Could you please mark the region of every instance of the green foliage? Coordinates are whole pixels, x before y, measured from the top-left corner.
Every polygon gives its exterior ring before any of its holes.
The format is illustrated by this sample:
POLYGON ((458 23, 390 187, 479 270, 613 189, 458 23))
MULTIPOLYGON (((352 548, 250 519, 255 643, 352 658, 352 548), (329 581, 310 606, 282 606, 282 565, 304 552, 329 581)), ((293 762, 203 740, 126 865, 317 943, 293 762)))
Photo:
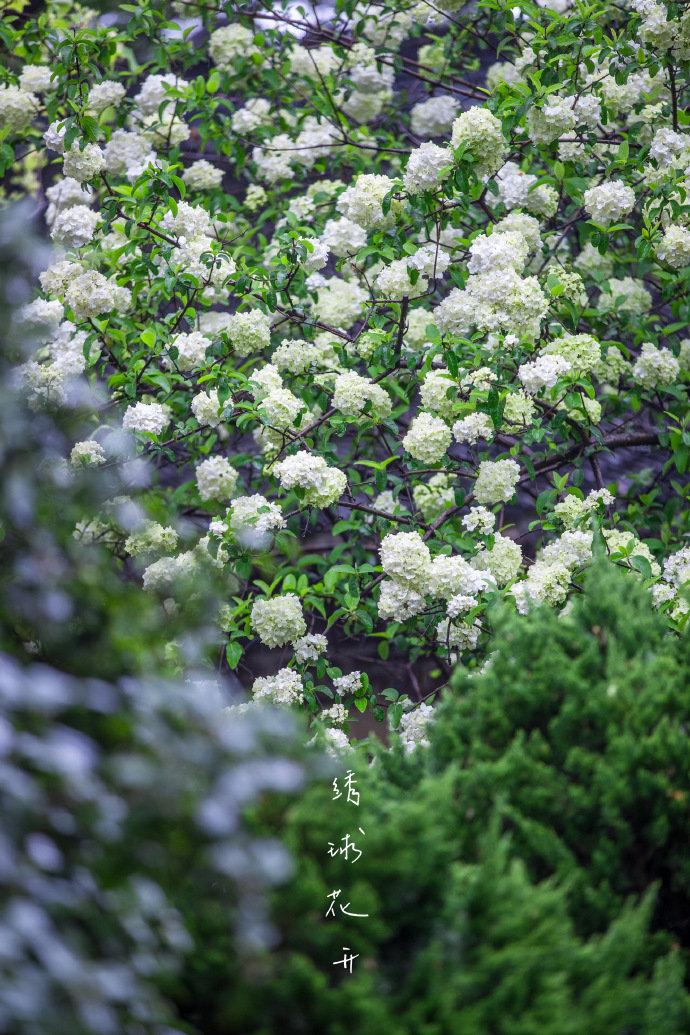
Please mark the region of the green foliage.
MULTIPOLYGON (((643 592, 608 565, 593 567, 568 616, 560 619, 543 609, 523 620, 499 616, 489 663, 479 675, 456 669, 452 687, 429 729, 431 748, 376 750, 371 767, 363 754, 349 756, 361 796, 358 808, 333 799, 327 782, 315 786, 290 811, 286 837, 299 862, 295 878, 274 896, 274 916, 282 939, 240 995, 227 986, 227 964, 213 947, 198 957, 181 1004, 188 1017, 203 1000, 203 1032, 266 1035, 274 1031, 367 1035, 383 1030, 399 1035, 473 1035, 490 1031, 500 1035, 681 1035, 690 1023, 690 1001, 683 989, 690 879, 687 857, 689 773, 687 735, 688 642, 671 638, 643 592), (328 846, 349 831, 364 851, 355 864, 327 857, 328 846), (369 918, 326 917, 330 892, 338 887, 352 912, 369 913, 369 918), (352 975, 337 976, 344 944, 359 954, 352 975)), ((199 941, 215 947, 219 922, 200 922, 199 941)))

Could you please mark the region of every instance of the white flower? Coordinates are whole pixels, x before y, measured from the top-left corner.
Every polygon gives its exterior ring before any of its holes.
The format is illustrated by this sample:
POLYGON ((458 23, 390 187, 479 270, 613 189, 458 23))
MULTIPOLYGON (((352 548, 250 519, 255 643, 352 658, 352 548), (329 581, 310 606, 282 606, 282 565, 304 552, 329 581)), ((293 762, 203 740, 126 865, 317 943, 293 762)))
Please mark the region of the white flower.
POLYGON ((453 163, 453 156, 448 148, 442 148, 430 142, 426 142, 410 153, 404 176, 404 186, 407 191, 413 194, 435 189, 450 171, 453 163))
POLYGON ((594 221, 604 226, 608 226, 618 221, 633 210, 635 203, 635 192, 620 180, 612 180, 605 183, 591 187, 584 192, 584 206, 594 221))
POLYGON ((474 486, 474 496, 478 503, 485 505, 490 505, 507 502, 513 497, 520 474, 519 464, 514 459, 505 459, 496 461, 482 461, 479 466, 479 471, 474 486))
POLYGON ((670 350, 665 348, 657 348, 652 344, 647 342, 642 345, 640 354, 633 368, 633 376, 636 382, 640 383, 644 388, 653 388, 671 385, 678 379, 680 371, 680 364, 670 350))
POLYGON ((428 591, 431 596, 447 600, 459 594, 475 597, 481 592, 494 587, 494 581, 493 576, 475 568, 460 556, 443 556, 433 558, 429 571, 428 591))
POLYGON ((656 253, 659 259, 674 268, 679 269, 690 265, 690 230, 683 226, 672 224, 666 228, 663 238, 656 247, 656 253))
POLYGON ((223 418, 223 413, 217 390, 212 389, 208 391, 197 393, 192 400, 191 405, 191 411, 201 426, 216 427, 220 424, 223 418))
POLYGON ((481 412, 475 412, 455 422, 452 428, 452 433, 456 441, 460 444, 466 443, 474 444, 481 440, 492 441, 494 434, 494 428, 493 423, 489 415, 481 412))
POLYGON ((140 529, 129 536, 125 542, 124 549, 127 554, 137 557, 172 552, 177 548, 179 538, 175 529, 169 526, 163 526, 153 521, 147 521, 140 529))
POLYGON ((235 491, 238 479, 238 473, 226 457, 214 456, 203 461, 196 467, 196 480, 200 497, 204 500, 228 500, 235 491))
POLYGON ((366 245, 367 235, 365 230, 350 219, 343 217, 338 219, 332 219, 326 222, 321 238, 322 243, 336 256, 344 256, 353 254, 366 245))
POLYGON ((391 401, 385 390, 379 385, 359 375, 354 371, 349 371, 337 376, 334 383, 334 392, 332 402, 333 407, 348 416, 357 416, 364 413, 366 405, 368 417, 375 421, 385 420, 391 413, 391 401))
POLYGON ((171 418, 170 411, 166 406, 153 402, 138 402, 129 406, 123 416, 122 426, 127 430, 159 434, 169 425, 171 418))
POLYGON ((289 593, 266 600, 262 599, 254 601, 251 612, 251 628, 266 646, 273 647, 283 646, 298 639, 306 633, 306 625, 303 614, 301 601, 296 594, 289 593))
POLYGON ((306 404, 289 390, 284 388, 274 388, 261 401, 259 409, 263 421, 270 428, 280 432, 286 431, 294 426, 298 416, 306 409, 306 404))
POLYGON ((266 549, 270 545, 273 533, 283 529, 286 523, 279 506, 258 493, 251 496, 239 497, 233 501, 228 512, 228 525, 235 534, 240 545, 247 549, 256 550, 266 549))
POLYGON ((171 91, 177 90, 182 91, 188 89, 189 83, 172 73, 164 74, 150 74, 144 79, 140 88, 134 99, 139 109, 144 113, 149 115, 157 113, 162 103, 167 99, 172 99, 171 91))
POLYGON ((415 105, 410 111, 412 132, 418 137, 425 138, 444 135, 450 131, 454 119, 458 111, 459 103, 457 99, 450 95, 432 97, 415 105))
POLYGON ((52 71, 50 67, 46 65, 24 65, 19 76, 19 85, 21 90, 26 92, 39 94, 45 92, 51 88, 52 83, 51 79, 52 71))
POLYGON ((501 122, 487 109, 477 106, 461 113, 455 120, 452 127, 451 146, 455 148, 466 145, 475 162, 477 175, 480 179, 497 172, 503 164, 507 150, 507 145, 503 136, 501 122))
POLYGON ((437 641, 451 650, 472 650, 476 647, 481 630, 480 624, 476 621, 472 624, 463 622, 457 623, 447 618, 439 623, 436 628, 437 641))
POLYGON ((381 583, 378 604, 378 614, 381 619, 403 622, 409 618, 417 615, 425 609, 425 601, 424 596, 412 588, 385 578, 381 583))
POLYGON ((75 443, 70 454, 70 462, 74 467, 89 466, 97 466, 106 462, 107 458, 102 446, 97 442, 93 440, 86 440, 75 443))
POLYGON ((271 108, 270 101, 259 97, 249 99, 244 107, 237 109, 231 117, 231 127, 237 134, 246 135, 253 132, 268 121, 271 108))
POLYGON ((431 564, 431 557, 428 547, 417 532, 406 532, 404 533, 390 533, 384 537, 380 547, 381 564, 385 573, 398 584, 419 591, 425 591, 429 576, 431 564))
MULTIPOLYGON (((427 410, 437 414, 450 420, 457 402, 458 386, 446 368, 428 371, 420 387, 420 395, 422 406, 427 410)), ((428 322, 428 317, 425 313, 425 318, 428 322)))
POLYGON ((254 701, 277 706, 290 706, 299 704, 303 701, 304 688, 300 674, 291 669, 282 667, 274 676, 257 677, 251 687, 251 693, 254 701))
POLYGON ((32 337, 39 345, 48 341, 56 335, 61 322, 64 316, 64 308, 59 301, 38 298, 19 309, 18 321, 25 333, 31 333, 32 337))
POLYGON ((170 349, 177 350, 177 356, 174 360, 169 351, 165 361, 167 367, 174 367, 181 371, 187 371, 202 364, 206 357, 207 349, 212 345, 211 340, 199 332, 194 331, 189 333, 182 333, 175 336, 170 343, 170 349))
POLYGON ((652 305, 652 296, 642 283, 630 277, 610 278, 605 285, 610 290, 601 292, 598 302, 599 311, 607 313, 626 314, 632 317, 641 316, 648 312, 652 305))
POLYGON ((109 107, 116 107, 124 97, 126 93, 125 87, 120 83, 110 80, 103 80, 99 83, 94 84, 89 88, 88 99, 88 107, 89 111, 95 114, 99 114, 109 107))
POLYGON ((345 696, 349 694, 353 694, 360 688, 361 682, 361 672, 357 670, 356 670, 333 679, 333 684, 336 691, 340 696, 345 696))
POLYGON ((347 482, 345 473, 336 468, 330 468, 322 457, 311 454, 307 450, 302 450, 275 464, 275 472, 283 488, 287 490, 298 488, 304 490, 304 499, 307 504, 323 508, 332 505, 344 492, 347 482))
POLYGON ((452 441, 452 434, 450 429, 442 419, 426 412, 421 411, 414 419, 407 433, 402 440, 402 445, 414 459, 424 463, 436 463, 444 456, 452 441))
POLYGON ((222 169, 215 167, 204 158, 195 162, 186 169, 182 176, 183 181, 190 190, 201 191, 212 190, 220 187, 223 177, 223 173, 222 169))
POLYGON ((77 248, 81 247, 87 243, 93 238, 96 227, 100 219, 100 215, 83 205, 75 205, 58 213, 51 229, 51 236, 55 241, 68 247, 77 248))
POLYGON ((210 217, 204 208, 198 205, 192 205, 181 200, 177 205, 177 212, 170 210, 166 212, 160 222, 161 228, 168 233, 189 239, 211 236, 213 229, 210 217))
POLYGON ((339 197, 336 203, 337 210, 343 215, 365 229, 387 225, 391 222, 393 209, 387 215, 383 213, 382 204, 383 199, 393 187, 394 181, 382 174, 360 174, 352 186, 348 187, 339 197))
POLYGON ((560 378, 571 370, 571 364, 561 355, 543 355, 532 361, 522 364, 518 369, 518 376, 524 387, 526 392, 531 395, 535 395, 544 388, 552 388, 560 378))
POLYGON ((0 87, 0 129, 6 129, 13 133, 23 129, 30 123, 38 112, 38 99, 34 93, 3 83, 0 87))
POLYGON ((98 144, 88 143, 82 149, 78 141, 74 141, 69 150, 64 153, 63 166, 64 175, 72 178, 81 183, 92 179, 96 176, 105 168, 106 162, 104 154, 98 144))
POLYGON ((428 727, 434 718, 432 706, 422 703, 414 709, 403 714, 400 721, 399 736, 406 753, 411 753, 418 747, 428 747, 430 743, 427 735, 428 727))
POLYGON ((524 268, 530 250, 527 240, 520 232, 514 230, 498 233, 493 233, 489 236, 481 235, 474 239, 470 247, 470 258, 468 264, 468 271, 473 274, 511 268, 519 272, 524 268))
POLYGON ((571 581, 571 573, 569 567, 561 563, 548 563, 538 559, 530 568, 526 578, 514 584, 509 590, 515 598, 518 612, 525 615, 531 608, 539 604, 544 603, 554 606, 565 602, 571 581))
POLYGON ((270 345, 270 318, 260 310, 256 309, 236 313, 228 320, 227 333, 234 346, 240 355, 248 356, 261 352, 270 345))
POLYGON ((249 29, 234 23, 222 27, 211 33, 209 44, 209 54, 212 61, 222 69, 230 69, 237 57, 247 58, 257 51, 253 44, 253 33, 249 29))
POLYGON ((489 535, 493 532, 496 519, 494 513, 482 506, 471 507, 462 520, 463 527, 468 531, 478 531, 482 534, 489 535))
POLYGON ((88 270, 76 275, 71 270, 65 290, 65 301, 78 320, 87 319, 115 310, 122 312, 127 310, 131 303, 131 294, 129 289, 120 286, 114 281, 95 270, 88 270))
POLYGON ((144 171, 149 164, 155 163, 156 155, 149 140, 141 134, 120 129, 115 129, 104 148, 104 154, 107 171, 114 175, 121 175, 126 174, 128 178, 134 179, 144 171))
POLYGON ((301 637, 293 643, 293 647, 295 659, 299 664, 306 664, 316 662, 320 656, 326 652, 328 644, 326 636, 321 634, 308 634, 301 637))

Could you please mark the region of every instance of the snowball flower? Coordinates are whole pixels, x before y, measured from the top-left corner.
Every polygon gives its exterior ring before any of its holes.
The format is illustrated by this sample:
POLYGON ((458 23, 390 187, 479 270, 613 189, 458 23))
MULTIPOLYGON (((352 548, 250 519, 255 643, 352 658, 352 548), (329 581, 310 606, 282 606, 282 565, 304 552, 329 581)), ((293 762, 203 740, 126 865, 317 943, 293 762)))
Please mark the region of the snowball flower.
POLYGON ((479 471, 474 486, 474 496, 478 503, 485 505, 508 502, 514 495, 520 472, 519 464, 514 459, 504 459, 496 461, 482 461, 479 466, 479 471))
POLYGON ((204 158, 190 165, 183 173, 182 178, 187 187, 191 190, 201 191, 212 190, 220 187, 223 177, 223 173, 222 169, 215 167, 204 158))
POLYGON ((594 221, 604 226, 608 226, 618 221, 633 210, 635 203, 635 192, 620 180, 613 180, 602 184, 591 187, 584 192, 584 207, 594 221))
POLYGON ((271 542, 272 534, 285 527, 285 520, 279 506, 258 493, 251 496, 240 496, 232 502, 228 515, 228 524, 240 544, 247 549, 259 550, 267 548, 271 542))
POLYGON ((391 213, 384 214, 382 207, 383 198, 392 188, 395 182, 387 176, 380 174, 362 174, 337 199, 336 208, 343 215, 365 229, 386 225, 392 222, 391 213))
POLYGON ((663 238, 656 247, 656 253, 659 259, 674 268, 679 269, 690 265, 690 230, 683 226, 672 224, 666 228, 663 238))
POLYGON ((543 355, 532 361, 522 364, 518 369, 518 376, 524 387, 526 392, 535 396, 541 389, 554 387, 559 378, 571 371, 571 364, 561 355, 543 355))
POLYGON ((419 534, 415 532, 389 533, 383 540, 380 547, 381 564, 385 573, 398 584, 420 591, 427 585, 431 563, 431 557, 428 547, 419 534))
POLYGON ((272 648, 283 646, 298 639, 306 633, 306 625, 303 614, 301 601, 297 595, 289 593, 266 600, 260 599, 253 604, 250 619, 252 629, 265 645, 272 648))
POLYGON ((98 442, 91 440, 86 440, 75 443, 70 454, 70 462, 74 467, 89 466, 97 466, 106 462, 106 455, 102 447, 98 442))
POLYGON ((64 153, 63 168, 64 175, 72 178, 81 183, 92 179, 96 176, 105 168, 106 162, 104 154, 98 144, 88 143, 82 149, 77 141, 74 141, 69 150, 64 153))
POLYGON ((494 580, 491 574, 477 569, 472 566, 463 558, 459 556, 447 556, 443 555, 433 559, 429 570, 428 591, 432 596, 447 600, 459 594, 475 597, 481 592, 494 587, 494 580))
POLYGON ((407 191, 412 194, 435 189, 452 168, 453 156, 448 148, 442 148, 430 142, 425 142, 410 154, 404 176, 404 186, 407 191))
POLYGON ((333 407, 348 416, 357 416, 364 413, 366 405, 368 416, 375 421, 385 420, 391 412, 391 401, 385 390, 379 385, 361 376, 354 371, 349 371, 337 376, 334 383, 334 392, 332 402, 333 407))
POLYGON ((228 320, 227 331, 229 338, 240 355, 248 356, 261 352, 270 345, 270 318, 260 310, 256 309, 236 313, 228 320))
POLYGON ((275 472, 283 488, 287 490, 298 488, 304 490, 304 499, 307 504, 323 508, 332 505, 344 492, 347 482, 346 474, 337 468, 330 468, 323 458, 312 454, 305 450, 302 450, 275 464, 275 472))
POLYGON ((238 479, 238 473, 225 457, 215 456, 202 461, 196 468, 196 480, 199 493, 201 498, 206 501, 211 500, 225 500, 230 498, 235 491, 238 479))
POLYGON ((67 247, 78 248, 83 246, 93 238, 96 227, 100 219, 100 215, 83 205, 75 205, 58 213, 51 229, 51 237, 57 242, 67 247))
POLYGON ((402 744, 406 753, 410 754, 419 747, 429 747, 428 728, 434 718, 432 706, 422 702, 418 707, 402 715, 398 732, 402 744))
POLYGON ((522 550, 519 544, 499 533, 495 533, 493 545, 490 549, 481 548, 472 560, 472 567, 490 572, 499 587, 503 587, 517 575, 522 565, 522 550))
POLYGON ((220 424, 223 417, 220 411, 221 407, 217 390, 211 389, 210 391, 197 393, 192 400, 191 405, 191 411, 201 426, 216 427, 220 424))
POLYGON ((381 619, 402 622, 421 613, 425 607, 425 601, 424 596, 411 587, 402 585, 394 581, 387 579, 381 583, 378 604, 378 614, 381 619))
POLYGON ((282 668, 275 675, 255 678, 250 691, 253 701, 276 706, 293 706, 301 703, 303 699, 304 688, 300 674, 289 668, 282 668))
POLYGON ((188 333, 182 333, 175 336, 170 343, 170 348, 178 351, 175 359, 169 354, 166 358, 166 366, 175 367, 181 371, 186 371, 198 366, 204 361, 207 349, 212 345, 211 340, 199 332, 195 331, 188 333))
POLYGON ((115 310, 122 312, 127 310, 131 303, 131 294, 129 290, 95 270, 88 270, 75 276, 71 271, 65 291, 65 302, 79 320, 88 319, 115 310))
POLYGON ((411 127, 414 134, 419 137, 424 138, 444 135, 449 132, 460 105, 457 99, 449 95, 434 96, 417 104, 411 110, 411 127))
POLYGON ((104 80, 99 83, 92 85, 89 90, 88 99, 88 107, 89 111, 95 114, 101 114, 106 108, 117 106, 124 97, 126 93, 125 87, 120 83, 110 80, 104 80))
POLYGON ((474 159, 476 174, 480 179, 497 172, 503 164, 507 150, 507 145, 503 136, 501 122, 486 108, 475 106, 461 113, 453 123, 451 141, 452 148, 466 146, 474 159))
POLYGON ((440 418, 431 414, 421 411, 414 419, 402 441, 402 445, 414 459, 424 463, 436 463, 444 456, 452 441, 452 434, 446 423, 440 418))
POLYGON ((166 406, 153 402, 138 402, 129 406, 123 416, 122 426, 127 430, 159 434, 169 425, 171 418, 170 411, 166 406))
POLYGON ((645 388, 654 388, 672 385, 678 379, 680 371, 680 364, 670 350, 665 348, 657 348, 651 343, 646 342, 642 345, 640 354, 633 368, 633 378, 645 388))
POLYGON ((296 661, 300 664, 306 664, 318 661, 319 656, 325 653, 328 645, 326 636, 321 634, 308 634, 301 637, 293 643, 294 656, 296 661))
POLYGON ((452 433, 456 441, 460 444, 466 443, 473 444, 481 440, 491 441, 494 435, 494 429, 493 422, 487 413, 475 412, 455 422, 452 428, 452 433))

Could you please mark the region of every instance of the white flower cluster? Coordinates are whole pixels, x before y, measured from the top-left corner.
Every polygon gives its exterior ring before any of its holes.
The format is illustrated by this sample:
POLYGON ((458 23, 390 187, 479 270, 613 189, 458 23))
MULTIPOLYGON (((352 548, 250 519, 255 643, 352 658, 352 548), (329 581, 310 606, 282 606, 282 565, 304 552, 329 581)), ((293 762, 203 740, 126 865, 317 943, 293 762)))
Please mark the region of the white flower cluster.
POLYGON ((399 736, 406 753, 411 753, 418 747, 428 747, 430 743, 428 739, 428 728, 434 718, 432 706, 422 702, 416 708, 404 713, 401 717, 399 728, 399 736))
POLYGON ((324 508, 332 505, 342 494, 346 488, 347 480, 345 473, 338 469, 330 467, 322 457, 314 455, 304 449, 275 464, 274 469, 282 487, 288 491, 297 488, 304 492, 304 501, 309 505, 324 508))
POLYGON ((213 500, 222 501, 228 500, 235 493, 239 475, 227 458, 220 456, 212 456, 201 462, 196 469, 196 478, 197 486, 201 499, 205 501, 213 500))
POLYGON ((635 192, 620 180, 611 180, 604 183, 590 187, 584 193, 584 207, 595 222, 607 227, 617 222, 632 211, 635 205, 635 192))
POLYGON ((684 226, 673 224, 666 228, 663 238, 656 246, 656 253, 659 259, 675 269, 680 269, 690 265, 690 230, 684 226))
POLYGON ((334 391, 332 402, 334 408, 347 416, 355 417, 366 413, 373 421, 378 422, 386 419, 391 413, 391 401, 385 390, 379 385, 365 378, 353 371, 348 371, 337 376, 334 383, 334 391))
POLYGON ((405 188, 409 193, 414 194, 429 190, 434 190, 442 181, 445 174, 450 171, 453 161, 452 153, 446 148, 442 148, 430 142, 425 142, 410 154, 406 168, 403 182, 405 188))
POLYGON ((253 701, 262 704, 287 707, 299 705, 303 702, 304 688, 300 674, 289 668, 282 668, 275 675, 255 678, 250 691, 253 701))
POLYGON ((402 440, 402 444, 405 449, 415 460, 425 463, 436 463, 444 456, 452 441, 452 434, 450 428, 441 418, 421 410, 414 419, 408 431, 402 440))
POLYGON ((251 627, 263 644, 271 648, 283 646, 299 639, 307 632, 301 602, 296 594, 288 593, 269 599, 259 599, 254 602, 251 611, 251 627))
POLYGON ((679 376, 680 364, 668 348, 658 348, 648 342, 641 345, 641 350, 632 371, 634 379, 645 388, 658 388, 674 384, 679 376))
POLYGON ((520 475, 520 466, 514 459, 504 459, 496 461, 482 461, 479 465, 478 474, 474 484, 473 494, 478 503, 487 506, 499 503, 506 503, 513 497, 520 475))

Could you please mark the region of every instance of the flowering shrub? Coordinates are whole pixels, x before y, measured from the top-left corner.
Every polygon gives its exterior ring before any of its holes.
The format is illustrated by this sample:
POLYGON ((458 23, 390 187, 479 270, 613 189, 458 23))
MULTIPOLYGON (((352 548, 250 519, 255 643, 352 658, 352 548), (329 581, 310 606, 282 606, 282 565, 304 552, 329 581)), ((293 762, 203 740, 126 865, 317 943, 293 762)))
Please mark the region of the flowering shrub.
POLYGON ((78 375, 99 386, 108 399, 93 406, 88 437, 70 444, 65 456, 85 472, 123 462, 108 449, 112 428, 127 430, 158 471, 158 480, 138 494, 149 521, 133 539, 112 508, 82 514, 79 534, 106 542, 172 614, 208 569, 221 577, 225 599, 218 618, 223 663, 254 680, 245 652, 256 641, 281 650, 271 674, 252 684, 261 699, 291 700, 325 716, 334 744, 347 741, 340 725, 352 704, 380 716, 384 701, 394 702, 393 721, 416 725, 394 688, 379 696, 365 671, 343 671, 329 654, 334 641, 372 639, 381 658, 396 657, 412 669, 431 658, 433 690, 457 659, 472 667, 481 659, 489 629, 488 604, 499 595, 524 615, 537 604, 566 605, 597 550, 644 584, 674 630, 687 623, 690 430, 687 425, 690 138, 684 104, 690 48, 690 13, 684 4, 500 0, 368 3, 339 0, 327 21, 307 6, 144 2, 114 5, 107 19, 66 0, 33 19, 8 12, 2 32, 7 52, 0 95, 0 152, 8 196, 36 195, 56 253, 40 275, 40 292, 17 317, 36 349, 16 373, 37 412, 65 398, 78 375))

